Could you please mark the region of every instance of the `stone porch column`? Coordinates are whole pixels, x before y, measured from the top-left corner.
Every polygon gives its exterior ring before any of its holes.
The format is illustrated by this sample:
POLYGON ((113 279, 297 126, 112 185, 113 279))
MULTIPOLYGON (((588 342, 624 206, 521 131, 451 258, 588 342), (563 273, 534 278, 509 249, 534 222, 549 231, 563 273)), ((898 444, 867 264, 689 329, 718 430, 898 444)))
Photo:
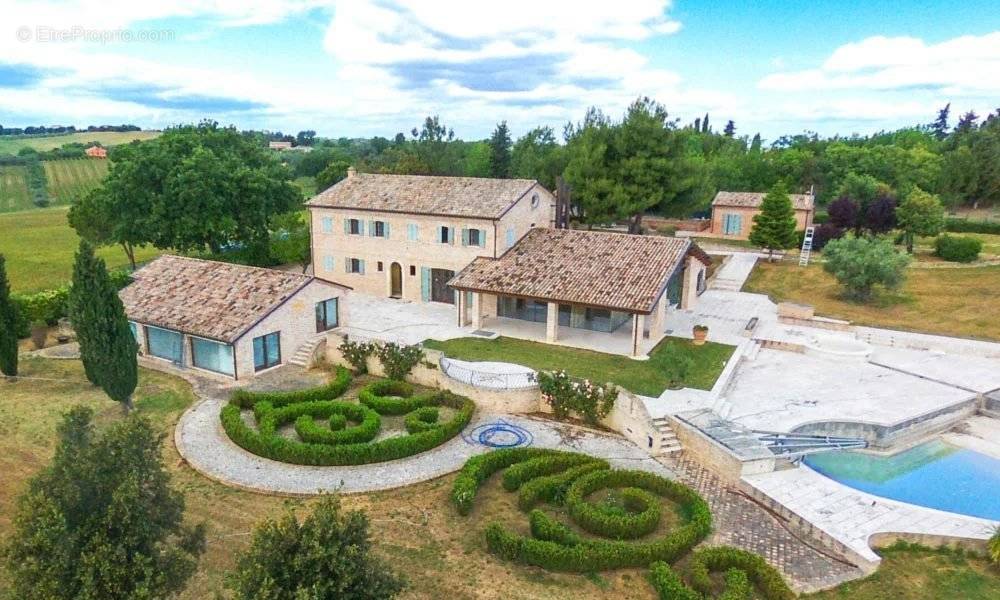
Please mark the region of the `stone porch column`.
POLYGON ((477 330, 482 329, 483 320, 482 307, 482 294, 479 292, 473 292, 472 297, 471 316, 471 325, 477 330))
POLYGON ((664 333, 667 309, 669 302, 665 291, 660 297, 656 305, 652 314, 653 323, 651 327, 652 334, 657 337, 664 333))
POLYGON ((557 341, 558 337, 558 304, 550 301, 547 305, 546 334, 546 341, 549 343, 553 343, 557 341))

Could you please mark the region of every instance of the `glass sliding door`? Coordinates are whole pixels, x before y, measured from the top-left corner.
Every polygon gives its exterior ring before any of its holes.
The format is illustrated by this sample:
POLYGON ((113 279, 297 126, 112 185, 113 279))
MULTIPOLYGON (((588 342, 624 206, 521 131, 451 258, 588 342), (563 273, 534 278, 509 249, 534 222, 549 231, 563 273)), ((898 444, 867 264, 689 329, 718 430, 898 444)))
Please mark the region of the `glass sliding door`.
POLYGON ((498 316, 503 317, 543 323, 547 322, 547 314, 548 306, 546 302, 506 296, 498 296, 498 316))
POLYGON ((204 339, 192 337, 192 362, 196 367, 231 376, 235 375, 235 371, 233 347, 230 345, 204 339))
POLYGON ((183 349, 182 334, 172 331, 151 326, 146 326, 147 348, 150 355, 171 361, 177 364, 182 364, 183 360, 183 349))
POLYGON ((257 371, 279 365, 281 363, 280 336, 279 331, 252 339, 253 340, 254 369, 257 371))
POLYGON ((339 318, 338 308, 338 298, 334 298, 319 302, 315 305, 316 327, 316 332, 323 332, 337 327, 339 318))

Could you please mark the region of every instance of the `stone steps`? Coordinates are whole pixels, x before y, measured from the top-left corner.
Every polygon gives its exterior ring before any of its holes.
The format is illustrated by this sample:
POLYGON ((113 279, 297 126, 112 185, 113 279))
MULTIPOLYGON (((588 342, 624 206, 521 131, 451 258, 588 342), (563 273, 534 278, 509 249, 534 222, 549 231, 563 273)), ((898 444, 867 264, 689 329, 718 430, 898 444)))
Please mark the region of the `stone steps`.
POLYGON ((659 435, 660 449, 658 456, 672 456, 682 452, 683 448, 680 442, 666 417, 653 419, 653 423, 659 435))
POLYGON ((308 341, 300 346, 295 353, 289 360, 289 363, 300 367, 307 368, 309 367, 316 349, 325 338, 323 336, 319 336, 308 341))

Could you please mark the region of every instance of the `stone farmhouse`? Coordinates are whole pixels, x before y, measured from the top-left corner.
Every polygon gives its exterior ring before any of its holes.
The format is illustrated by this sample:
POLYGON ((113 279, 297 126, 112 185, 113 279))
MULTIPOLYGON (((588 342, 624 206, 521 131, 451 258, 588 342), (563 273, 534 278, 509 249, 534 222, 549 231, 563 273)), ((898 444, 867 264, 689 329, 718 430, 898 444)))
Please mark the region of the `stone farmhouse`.
MULTIPOLYGON (((719 191, 712 202, 712 213, 710 233, 712 237, 735 239, 748 239, 753 225, 753 217, 760 213, 760 207, 767 193, 719 191)), ((812 225, 815 211, 815 203, 813 194, 790 194, 797 224, 797 230, 803 230, 812 225)), ((703 237, 707 233, 700 233, 703 237)))

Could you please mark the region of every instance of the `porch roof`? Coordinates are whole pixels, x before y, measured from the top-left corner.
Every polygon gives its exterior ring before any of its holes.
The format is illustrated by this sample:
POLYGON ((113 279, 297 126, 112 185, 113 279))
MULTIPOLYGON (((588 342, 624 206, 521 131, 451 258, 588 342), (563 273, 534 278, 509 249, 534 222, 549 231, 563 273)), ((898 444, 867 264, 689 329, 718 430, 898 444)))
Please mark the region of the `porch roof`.
POLYGON ((134 282, 118 292, 129 320, 232 344, 247 331, 311 282, 348 288, 302 274, 177 256, 164 255, 133 273, 134 282))
POLYGON ((650 313, 673 273, 689 255, 709 265, 709 257, 688 239, 560 229, 538 228, 532 230, 498 259, 483 257, 476 259, 450 281, 449 285, 458 290, 527 297, 547 301, 593 306, 636 313, 650 313))

